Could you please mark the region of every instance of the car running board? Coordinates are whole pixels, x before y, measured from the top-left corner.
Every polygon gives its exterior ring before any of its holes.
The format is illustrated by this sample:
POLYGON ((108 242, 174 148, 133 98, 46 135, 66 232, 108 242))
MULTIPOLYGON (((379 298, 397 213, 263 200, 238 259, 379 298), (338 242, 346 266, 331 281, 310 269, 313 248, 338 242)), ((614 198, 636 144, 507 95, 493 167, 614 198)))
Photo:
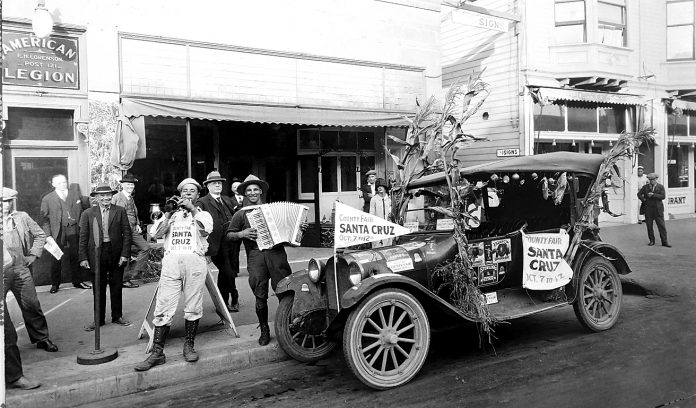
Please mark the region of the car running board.
MULTIPOLYGON (((509 288, 496 291, 497 303, 492 303, 488 305, 490 311, 495 318, 499 320, 508 320, 526 316, 567 305, 569 305, 564 292, 560 292, 563 296, 562 300, 553 299, 545 302, 543 298, 548 296, 551 291, 534 291, 521 288, 509 288)), ((493 292, 489 292, 487 297, 491 298, 493 292)))

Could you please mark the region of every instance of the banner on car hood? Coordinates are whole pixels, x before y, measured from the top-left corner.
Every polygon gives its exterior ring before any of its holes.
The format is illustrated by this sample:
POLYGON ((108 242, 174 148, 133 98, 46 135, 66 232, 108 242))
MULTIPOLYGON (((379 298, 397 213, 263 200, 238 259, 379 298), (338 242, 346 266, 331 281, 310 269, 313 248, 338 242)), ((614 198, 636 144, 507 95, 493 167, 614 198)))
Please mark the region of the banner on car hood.
POLYGON ((564 257, 569 245, 569 236, 565 230, 560 230, 560 233, 522 234, 524 256, 523 279, 523 287, 532 290, 549 290, 561 287, 569 283, 573 276, 573 272, 569 264, 565 261, 564 257))
POLYGON ((336 201, 335 206, 335 215, 334 248, 340 248, 382 240, 400 236, 410 233, 409 229, 393 223, 371 214, 363 212, 336 201))

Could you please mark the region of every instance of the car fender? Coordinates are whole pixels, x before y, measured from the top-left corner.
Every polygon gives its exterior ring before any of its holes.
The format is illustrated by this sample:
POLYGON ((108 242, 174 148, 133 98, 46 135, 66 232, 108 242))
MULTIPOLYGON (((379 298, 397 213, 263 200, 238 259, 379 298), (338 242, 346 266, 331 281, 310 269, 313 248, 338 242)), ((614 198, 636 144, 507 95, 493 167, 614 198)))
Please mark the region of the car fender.
POLYGON ((571 292, 574 299, 569 299, 569 304, 575 300, 576 290, 573 289, 578 287, 578 281, 580 274, 580 270, 587 260, 596 255, 604 257, 612 263, 621 276, 632 272, 622 252, 612 244, 600 241, 589 241, 583 240, 581 245, 571 265, 574 272, 572 283, 573 290, 571 292))
POLYGON ((310 280, 307 269, 298 271, 281 280, 278 284, 275 291, 276 295, 280 298, 286 295, 294 294, 293 305, 291 316, 293 318, 303 314, 317 310, 323 310, 328 309, 328 304, 326 296, 322 295, 320 286, 310 280))

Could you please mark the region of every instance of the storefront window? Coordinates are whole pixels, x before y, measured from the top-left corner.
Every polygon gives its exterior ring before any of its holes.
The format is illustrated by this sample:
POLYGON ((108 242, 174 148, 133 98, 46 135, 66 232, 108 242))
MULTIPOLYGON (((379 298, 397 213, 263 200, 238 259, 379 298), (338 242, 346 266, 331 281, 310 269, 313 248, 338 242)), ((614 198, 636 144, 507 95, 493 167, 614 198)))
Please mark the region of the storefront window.
POLYGON ((320 148, 319 141, 319 130, 313 129, 304 129, 299 131, 299 150, 315 150, 320 148))
POLYGON ((371 132, 358 132, 357 136, 358 138, 358 150, 363 151, 368 151, 375 150, 375 134, 371 132))
POLYGON ((538 143, 537 150, 536 154, 548 153, 561 151, 572 152, 579 152, 579 143, 574 143, 558 142, 554 144, 553 142, 542 142, 538 143))
POLYGON ((8 107, 7 136, 9 140, 26 141, 74 141, 73 116, 74 112, 70 110, 8 107))
POLYGON ((543 106, 535 103, 534 108, 535 130, 548 131, 564 131, 565 127, 564 106, 555 104, 551 104, 543 106))
POLYGON ((688 168, 688 157, 689 147, 687 146, 670 145, 668 148, 668 187, 673 188, 688 187, 689 185, 688 168))
POLYGON ((315 193, 315 181, 317 173, 318 163, 317 156, 300 156, 300 193, 315 193))
POLYGON ((342 192, 357 191, 357 182, 356 178, 357 164, 357 156, 344 156, 340 158, 341 166, 341 184, 340 188, 342 192))
POLYGON ((568 106, 567 110, 568 118, 568 131, 585 132, 597 132, 597 115, 596 108, 589 108, 574 106, 568 106))
POLYGON ((602 107, 598 108, 599 114, 599 133, 621 133, 628 130, 626 127, 626 108, 624 107, 614 106, 616 107, 602 107))
POLYGON ((689 114, 689 135, 693 137, 696 137, 696 112, 691 111, 689 114))
POLYGON ((668 115, 668 136, 687 136, 688 122, 688 115, 673 115, 668 115))
POLYGON ((338 157, 334 156, 325 156, 321 158, 322 192, 338 192, 338 180, 337 176, 338 170, 338 157))
POLYGON ((28 213, 35 220, 40 220, 40 206, 41 200, 46 193, 52 191, 51 180, 52 176, 59 174, 68 175, 68 159, 59 157, 18 157, 14 159, 14 172, 16 180, 15 189, 20 192, 17 199, 17 208, 28 213))

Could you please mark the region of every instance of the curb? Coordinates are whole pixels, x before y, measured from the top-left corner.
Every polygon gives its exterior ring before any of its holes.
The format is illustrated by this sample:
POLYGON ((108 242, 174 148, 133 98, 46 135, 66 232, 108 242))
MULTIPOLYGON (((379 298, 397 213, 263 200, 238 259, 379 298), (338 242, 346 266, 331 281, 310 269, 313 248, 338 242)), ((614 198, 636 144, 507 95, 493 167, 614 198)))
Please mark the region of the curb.
POLYGON ((165 364, 144 372, 133 371, 133 365, 146 357, 142 344, 119 349, 119 357, 113 362, 97 366, 77 366, 74 356, 62 358, 47 365, 34 365, 30 367, 31 371, 39 371, 45 374, 55 370, 57 365, 66 368, 73 366, 73 374, 61 378, 47 379, 36 378, 43 383, 40 389, 29 391, 9 391, 6 400, 6 406, 28 408, 50 407, 54 408, 69 407, 96 402, 162 387, 169 386, 189 380, 227 373, 289 359, 276 341, 264 347, 258 345, 256 338, 258 334, 255 325, 237 327, 241 339, 231 337, 223 331, 208 333, 208 339, 201 338, 200 344, 197 348, 201 357, 197 363, 184 362, 181 352, 183 339, 168 339, 165 349, 168 358, 165 364), (225 336, 222 341, 216 338, 225 336))

